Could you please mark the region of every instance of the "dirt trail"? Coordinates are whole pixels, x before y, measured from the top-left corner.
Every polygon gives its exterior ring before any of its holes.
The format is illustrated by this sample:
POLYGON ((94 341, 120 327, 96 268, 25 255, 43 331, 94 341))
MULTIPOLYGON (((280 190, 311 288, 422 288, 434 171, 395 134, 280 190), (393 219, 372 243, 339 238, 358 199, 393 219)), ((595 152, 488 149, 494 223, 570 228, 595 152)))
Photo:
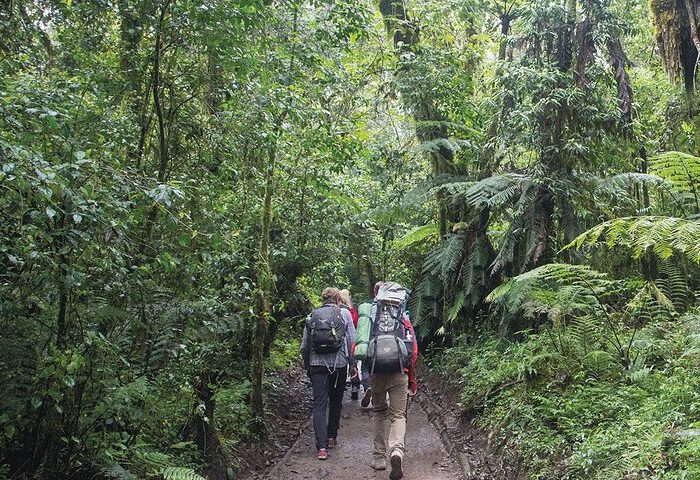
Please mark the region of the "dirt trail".
MULTIPOLYGON (((310 422, 304 427, 300 437, 284 457, 262 478, 266 480, 278 479, 285 480, 339 480, 388 479, 389 470, 374 472, 370 465, 372 454, 373 419, 370 412, 361 410, 359 401, 351 401, 347 391, 343 409, 337 447, 329 452, 329 459, 325 461, 316 460, 313 428, 310 422)), ((406 440, 406 453, 404 459, 404 480, 463 480, 459 464, 452 458, 448 456, 437 433, 418 403, 414 400, 409 407, 406 440)))

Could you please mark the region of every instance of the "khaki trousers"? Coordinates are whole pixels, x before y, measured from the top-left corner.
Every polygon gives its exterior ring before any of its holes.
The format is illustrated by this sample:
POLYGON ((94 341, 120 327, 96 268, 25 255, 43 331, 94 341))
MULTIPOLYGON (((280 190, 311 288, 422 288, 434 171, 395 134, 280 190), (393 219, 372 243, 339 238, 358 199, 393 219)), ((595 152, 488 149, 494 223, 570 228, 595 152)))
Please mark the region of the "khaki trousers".
POLYGON ((403 373, 375 373, 370 378, 372 400, 375 420, 374 459, 386 459, 387 450, 391 453, 396 452, 403 456, 405 443, 408 376, 403 373), (389 393, 389 404, 387 404, 386 393, 389 393), (387 425, 389 429, 387 446, 387 425))

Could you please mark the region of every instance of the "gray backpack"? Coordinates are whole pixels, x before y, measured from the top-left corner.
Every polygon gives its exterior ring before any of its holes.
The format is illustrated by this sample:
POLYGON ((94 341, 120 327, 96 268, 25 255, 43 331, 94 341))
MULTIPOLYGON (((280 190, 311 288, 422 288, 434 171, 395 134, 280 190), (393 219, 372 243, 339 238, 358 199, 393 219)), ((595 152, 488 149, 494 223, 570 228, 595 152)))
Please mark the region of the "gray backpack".
POLYGON ((396 373, 403 372, 405 367, 409 367, 411 361, 413 344, 412 339, 408 338, 406 329, 403 320, 406 291, 401 285, 393 282, 387 282, 380 289, 375 300, 375 312, 371 336, 368 347, 368 359, 371 373, 396 373))
POLYGON ((319 354, 337 353, 341 348, 346 334, 345 322, 342 317, 340 307, 327 305, 314 310, 307 322, 307 327, 310 338, 313 351, 319 354))

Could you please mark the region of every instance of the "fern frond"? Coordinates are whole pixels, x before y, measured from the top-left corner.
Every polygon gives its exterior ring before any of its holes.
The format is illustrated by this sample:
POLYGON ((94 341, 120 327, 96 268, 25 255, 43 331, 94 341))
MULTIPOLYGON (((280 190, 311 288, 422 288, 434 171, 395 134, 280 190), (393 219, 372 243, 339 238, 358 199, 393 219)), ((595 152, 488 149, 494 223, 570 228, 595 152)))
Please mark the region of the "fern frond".
MULTIPOLYGON (((523 233, 528 231, 533 217, 534 207, 537 197, 537 187, 531 183, 525 186, 513 209, 512 220, 509 224, 506 233, 502 236, 502 240, 495 258, 491 266, 492 272, 495 273, 499 271, 506 265, 514 260, 515 256, 515 250, 518 240, 522 237, 523 233)), ((530 260, 523 256, 521 270, 530 260)))
POLYGON ((487 244, 487 240, 478 238, 471 244, 470 252, 466 262, 463 264, 461 273, 463 289, 465 295, 470 298, 469 305, 474 306, 481 300, 479 291, 486 271, 488 267, 489 257, 487 244))
POLYGON ((456 271, 463 258, 464 250, 464 235, 456 234, 448 234, 442 243, 429 252, 424 262, 422 270, 424 274, 429 274, 436 275, 444 279, 451 273, 456 271))
POLYGON ((653 320, 667 319, 676 313, 675 307, 671 300, 661 291, 653 281, 647 281, 643 285, 625 307, 627 313, 638 327, 653 320))
POLYGON ((422 242, 432 239, 438 236, 438 225, 434 223, 429 223, 429 224, 415 228, 409 231, 401 237, 395 240, 393 243, 394 248, 401 250, 422 242))
POLYGON ((206 480, 204 477, 196 473, 193 469, 184 467, 168 467, 163 469, 161 473, 165 480, 206 480))
POLYGON ((492 208, 505 206, 512 202, 531 181, 529 176, 512 173, 507 174, 495 175, 476 182, 465 182, 465 181, 446 183, 438 187, 438 192, 452 203, 462 205, 466 208, 480 208, 487 206, 492 208))
POLYGON ((598 297, 611 293, 614 289, 615 282, 605 274, 594 270, 587 266, 563 264, 547 264, 522 274, 500 285, 487 296, 486 301, 501 307, 506 311, 513 312, 523 309, 527 303, 530 311, 544 312, 554 308, 568 311, 572 310, 571 305, 575 305, 575 309, 592 310, 600 305, 598 297))
POLYGON ((466 296, 464 291, 459 291, 455 296, 453 303, 448 313, 448 319, 450 322, 454 322, 459 314, 459 313, 465 304, 466 296))
POLYGON ((621 246, 630 250, 635 258, 639 258, 650 249, 662 260, 668 259, 676 252, 682 253, 695 262, 700 263, 700 222, 673 217, 644 216, 642 217, 628 217, 616 219, 600 224, 585 232, 568 244, 564 249, 573 248, 577 249, 602 243, 610 248, 617 246, 621 246))
POLYGON ((429 154, 436 153, 444 149, 445 149, 453 153, 459 152, 462 148, 462 146, 472 146, 468 141, 448 138, 440 138, 423 142, 414 150, 418 154, 429 154))
POLYGON ((672 261, 664 261, 659 266, 659 273, 663 276, 656 281, 659 288, 672 302, 677 311, 683 311, 691 304, 692 293, 689 289, 687 279, 683 272, 679 269, 677 264, 672 261))
POLYGON ((107 478, 115 480, 135 480, 138 478, 119 464, 113 464, 103 469, 102 474, 107 478))
POLYGON ((420 280, 412 294, 411 299, 411 308, 415 313, 414 317, 417 321, 417 327, 421 335, 426 335, 432 332, 437 327, 440 313, 437 308, 438 302, 442 295, 442 283, 438 277, 433 275, 424 275, 420 280))
POLYGON ((441 262, 442 266, 442 277, 443 279, 447 278, 449 274, 455 272, 462 261, 464 256, 465 240, 464 235, 457 235, 450 235, 445 241, 443 245, 441 262))
POLYGON ((656 156, 650 159, 649 166, 649 171, 667 181, 682 199, 687 203, 694 206, 696 212, 700 211, 700 157, 695 156, 680 152, 673 151, 669 151, 656 156))

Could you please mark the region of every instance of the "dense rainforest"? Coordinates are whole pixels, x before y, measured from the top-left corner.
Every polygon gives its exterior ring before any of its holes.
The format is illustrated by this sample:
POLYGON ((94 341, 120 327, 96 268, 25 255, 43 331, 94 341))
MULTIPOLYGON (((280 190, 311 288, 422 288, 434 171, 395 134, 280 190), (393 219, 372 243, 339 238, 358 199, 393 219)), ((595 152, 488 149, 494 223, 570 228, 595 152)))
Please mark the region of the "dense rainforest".
POLYGON ((475 428, 487 433, 489 452, 528 479, 700 479, 700 129, 698 87, 700 0, 0 0, 0 478, 213 479, 221 471, 236 479, 243 443, 270 435, 269 394, 285 386, 275 373, 297 365, 302 321, 326 285, 349 288, 357 302, 369 298, 376 280, 396 280, 412 289, 410 311, 420 335, 423 361, 459 392, 459 408, 475 428))

